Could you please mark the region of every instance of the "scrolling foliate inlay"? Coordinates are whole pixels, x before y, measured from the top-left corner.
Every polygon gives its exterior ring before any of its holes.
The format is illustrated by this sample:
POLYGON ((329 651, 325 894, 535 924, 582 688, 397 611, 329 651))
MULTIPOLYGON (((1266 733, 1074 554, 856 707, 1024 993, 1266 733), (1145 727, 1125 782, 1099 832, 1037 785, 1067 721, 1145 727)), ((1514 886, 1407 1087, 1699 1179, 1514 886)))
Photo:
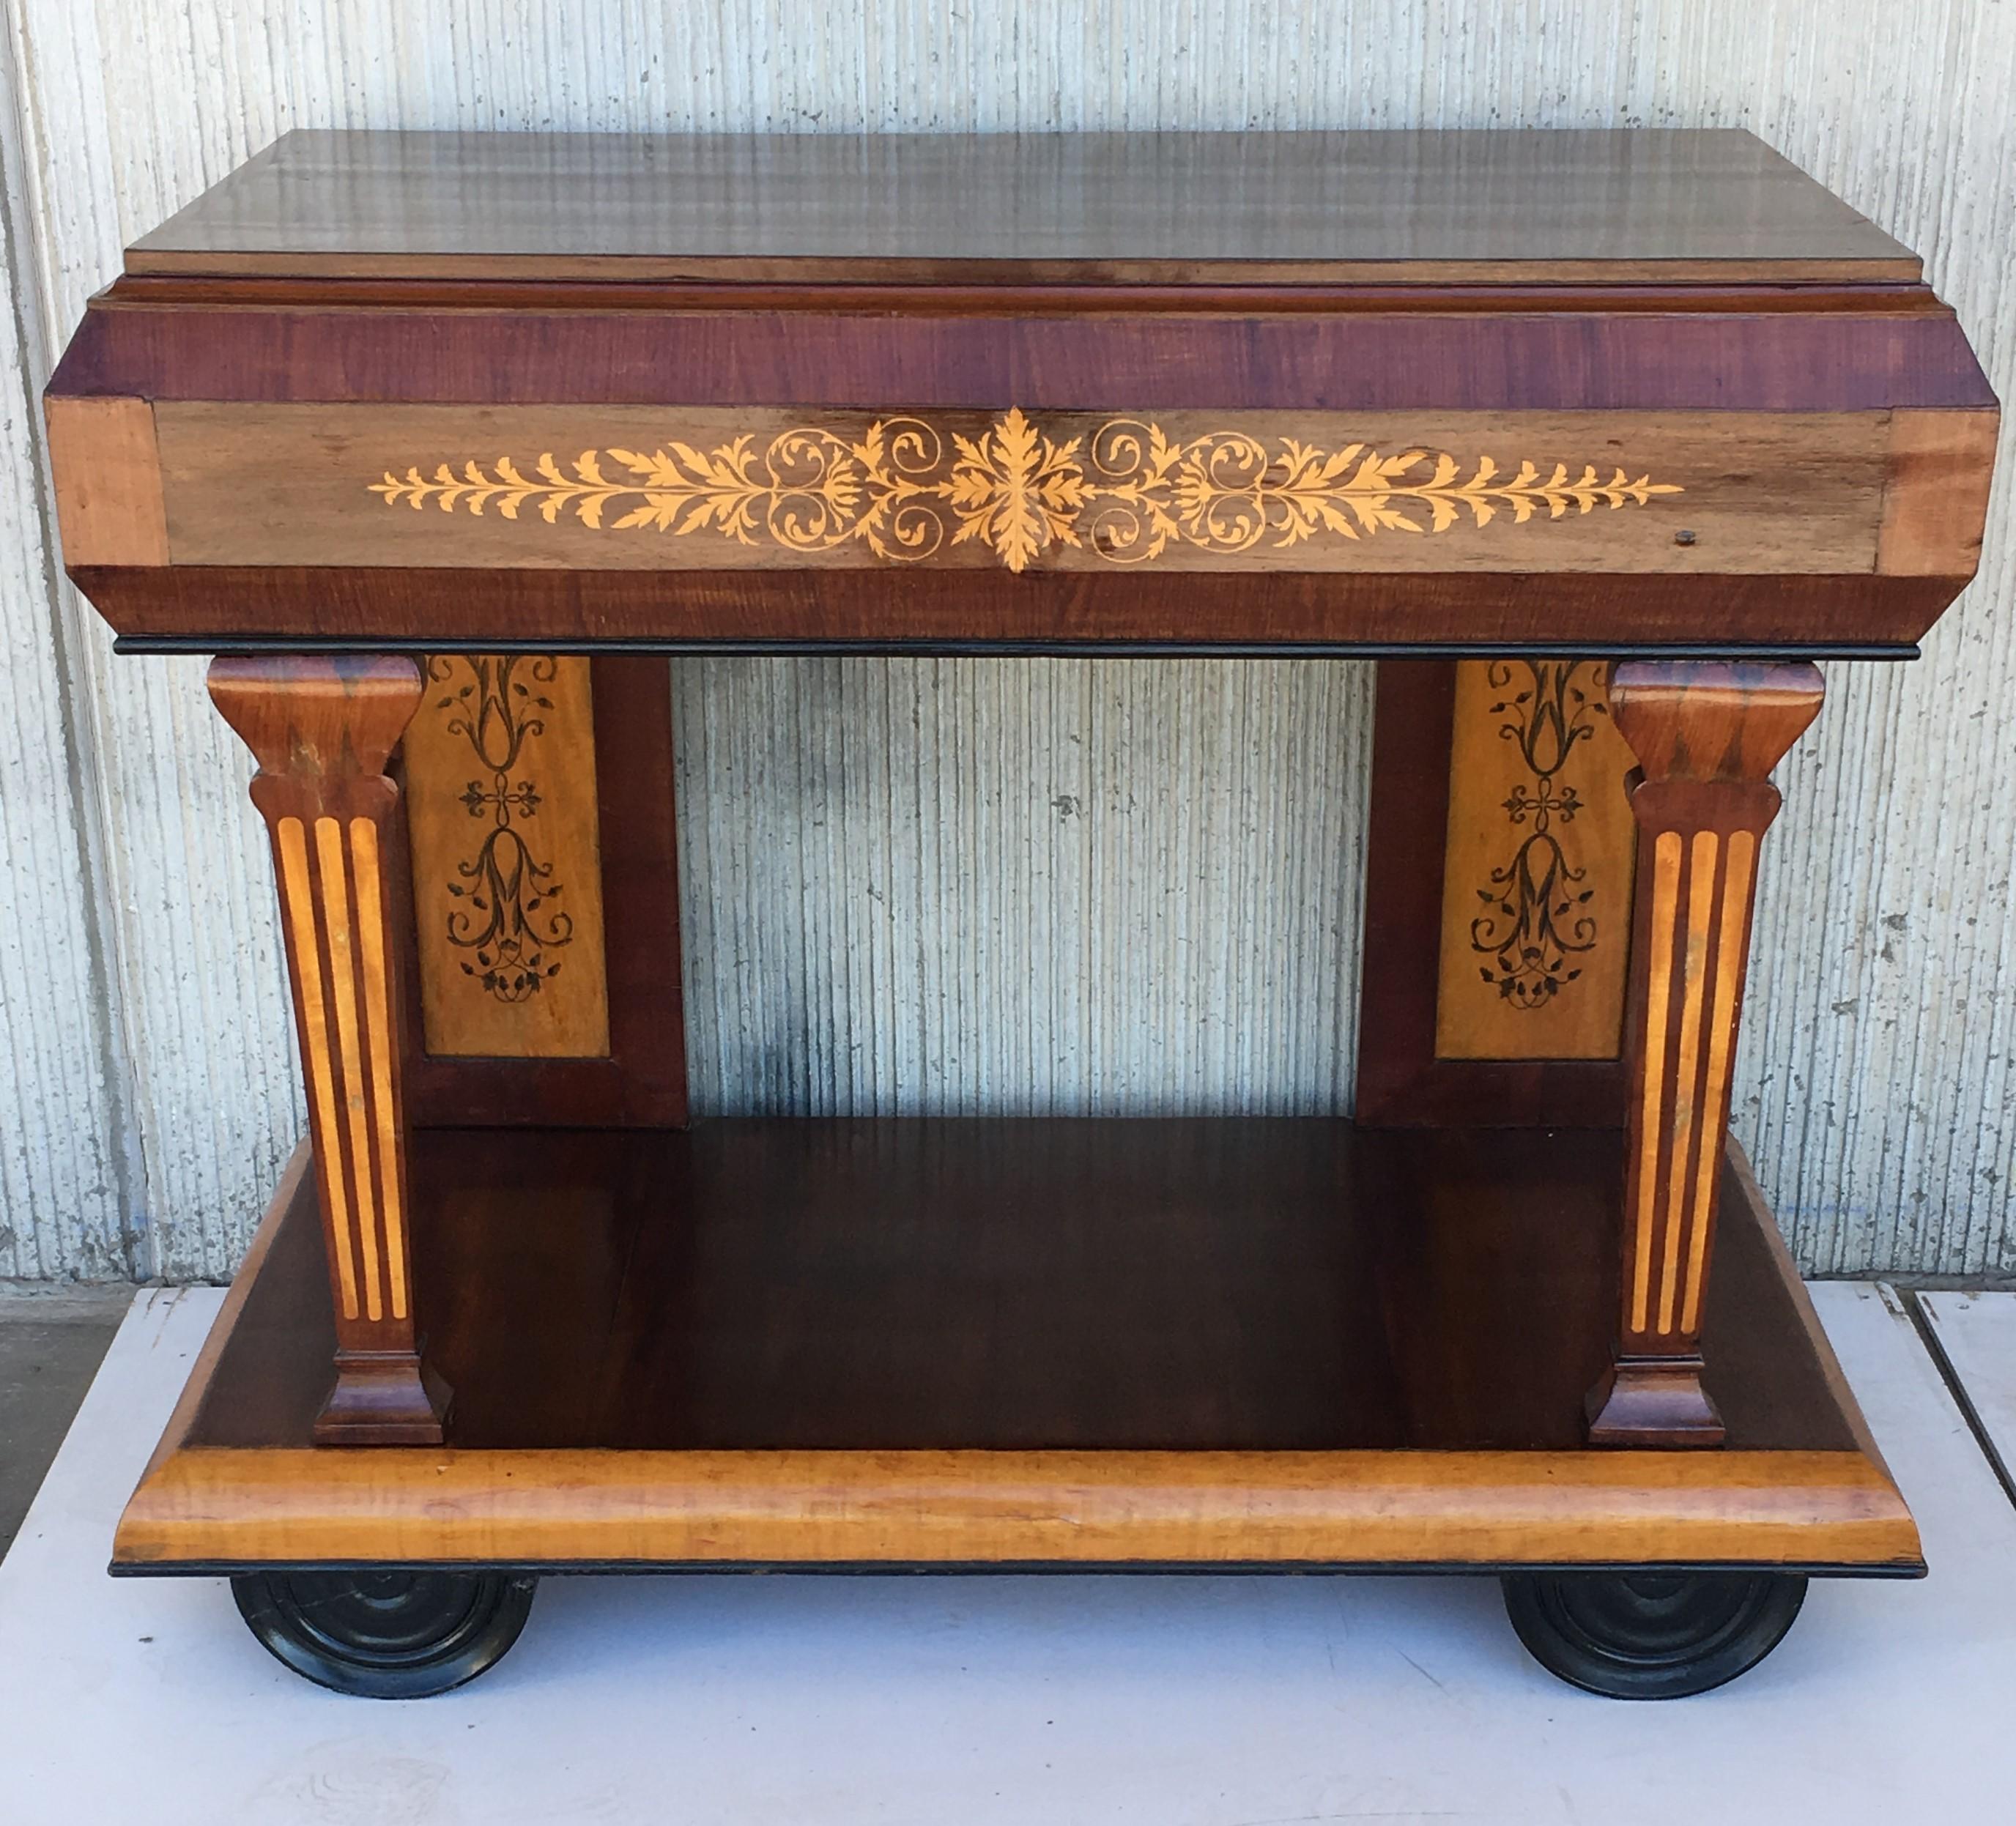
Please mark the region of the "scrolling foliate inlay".
POLYGON ((591 663, 578 656, 479 655, 434 656, 426 665, 427 698, 406 731, 403 748, 414 918, 426 1052, 437 1058, 600 1058, 608 1052, 607 983, 591 663))
POLYGON ((1470 925, 1471 949, 1479 955, 1481 979, 1514 1008, 1540 1008, 1582 976, 1581 960, 1596 948, 1600 934, 1597 888, 1570 857, 1573 821, 1586 807, 1575 785, 1561 778, 1576 749, 1608 714, 1601 665, 1583 661, 1490 661, 1489 683, 1504 695, 1489 708, 1500 719, 1499 737, 1517 745, 1524 768, 1532 778, 1516 784, 1502 805, 1517 847, 1474 892, 1481 905, 1470 925))
POLYGON ((739 544, 812 556, 857 545, 884 561, 916 563, 961 545, 976 544, 1014 573, 1057 546, 1085 550, 1115 565, 1151 562, 1174 547, 1224 555, 1291 548, 1310 539, 1436 534, 1641 506, 1682 487, 1622 469, 1522 460, 1508 473, 1492 457, 1407 447, 1388 455, 1361 441, 1326 448, 1232 428, 1175 438, 1147 419, 1110 418, 1087 433, 1058 438, 1013 408, 970 437, 909 415, 876 419, 857 437, 808 425, 762 437, 747 433, 708 449, 672 438, 655 449, 589 448, 563 465, 549 451, 524 467, 508 456, 387 471, 369 487, 388 505, 517 519, 528 509, 549 526, 567 517, 594 531, 653 531, 679 538, 706 533, 739 544))
POLYGON ((466 741, 473 764, 487 777, 468 779, 459 800, 482 828, 473 854, 456 865, 457 879, 443 884, 456 904, 445 922, 448 942, 466 955, 459 969, 499 1002, 517 1003, 538 992, 562 966, 555 954, 573 942, 574 920, 563 904, 567 892, 550 862, 541 862, 529 842, 526 828, 544 803, 536 780, 520 771, 527 743, 543 733, 553 701, 544 692, 555 678, 558 662, 549 656, 436 657, 427 663, 428 681, 448 691, 432 705, 432 714, 445 717, 448 732, 466 741))
POLYGON ((1437 1015, 1437 1056, 1471 1059, 1614 1058, 1618 1055, 1629 946, 1636 832, 1623 783, 1633 761, 1608 714, 1607 663, 1519 659, 1460 662, 1456 671, 1437 1015))

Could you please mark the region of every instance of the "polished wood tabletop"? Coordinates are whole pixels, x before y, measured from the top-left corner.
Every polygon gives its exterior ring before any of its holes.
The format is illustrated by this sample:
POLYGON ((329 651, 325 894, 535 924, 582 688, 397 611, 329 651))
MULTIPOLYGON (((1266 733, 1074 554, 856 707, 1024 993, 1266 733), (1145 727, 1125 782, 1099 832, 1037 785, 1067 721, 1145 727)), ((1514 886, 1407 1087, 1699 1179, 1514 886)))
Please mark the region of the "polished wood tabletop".
POLYGON ((291 133, 131 249, 124 274, 92 304, 49 390, 68 570, 131 649, 455 649, 1196 652, 1906 654, 1976 566, 1997 408, 1960 328, 1905 249, 1744 132, 1488 132, 747 138, 291 133))
POLYGON ((657 136, 295 131, 134 245, 131 273, 393 277, 868 279, 1318 280, 1507 279, 1917 279, 1917 257, 1750 134, 1730 131, 1402 131, 945 135, 657 136))

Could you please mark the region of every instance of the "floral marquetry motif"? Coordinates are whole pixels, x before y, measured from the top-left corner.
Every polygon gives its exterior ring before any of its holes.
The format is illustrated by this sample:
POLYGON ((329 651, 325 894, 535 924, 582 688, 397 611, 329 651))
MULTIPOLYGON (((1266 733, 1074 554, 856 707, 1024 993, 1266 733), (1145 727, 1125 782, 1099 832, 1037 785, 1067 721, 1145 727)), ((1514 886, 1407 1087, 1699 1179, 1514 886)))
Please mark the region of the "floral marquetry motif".
POLYGON ((414 908, 427 1051, 437 1056, 596 1057, 607 1051, 608 1028, 592 706, 586 660, 545 656, 436 656, 426 667, 427 696, 407 735, 405 747, 412 854, 414 908))
POLYGON ((1618 1056, 1629 947, 1635 835, 1623 784, 1632 761, 1608 715, 1606 663, 1585 660, 1510 659, 1462 663, 1457 669, 1438 1000, 1437 1055, 1453 1059, 1613 1059, 1618 1056))
POLYGON ((914 563, 973 543, 1015 573, 1061 546, 1118 565, 1150 562, 1175 548, 1225 556, 1291 548, 1314 538, 1361 541, 1382 534, 1427 535, 1643 506, 1681 487, 1620 468, 1521 460, 1508 472, 1493 458, 1413 447, 1384 452, 1361 440, 1329 447, 1233 427, 1175 437, 1152 421, 1115 416, 1075 436, 1047 430, 1013 408, 970 436, 910 415, 876 419, 857 436, 801 425, 763 437, 747 432, 710 448, 671 437, 650 451, 614 446, 585 450, 564 463, 549 450, 531 462, 468 457, 386 472, 369 487, 389 505, 558 523, 565 517, 591 530, 702 535, 809 556, 858 545, 878 559, 914 563))
POLYGON ((456 904, 445 922, 448 943, 465 953, 459 967, 496 1001, 516 1004, 538 992, 563 967, 560 954, 574 940, 574 922, 567 889, 527 841, 527 832, 542 803, 538 782, 519 771, 527 743, 543 734, 555 701, 548 693, 558 669, 556 659, 508 656, 436 658, 428 664, 428 683, 444 692, 430 706, 468 746, 470 778, 459 799, 482 829, 474 853, 443 886, 456 904))
POLYGON ((1490 662, 1487 680, 1504 694, 1490 705, 1489 714, 1499 717, 1499 737, 1517 744, 1522 767, 1533 778, 1516 782, 1502 805, 1517 847, 1474 891, 1481 907, 1471 927, 1471 948, 1484 959, 1478 974, 1503 999, 1525 1010, 1541 1008, 1582 974, 1579 960, 1595 950, 1600 933, 1588 868, 1573 864, 1567 847, 1575 837, 1569 828, 1585 807, 1575 785, 1563 778, 1579 743, 1589 740, 1607 713, 1599 666, 1579 661, 1490 662))

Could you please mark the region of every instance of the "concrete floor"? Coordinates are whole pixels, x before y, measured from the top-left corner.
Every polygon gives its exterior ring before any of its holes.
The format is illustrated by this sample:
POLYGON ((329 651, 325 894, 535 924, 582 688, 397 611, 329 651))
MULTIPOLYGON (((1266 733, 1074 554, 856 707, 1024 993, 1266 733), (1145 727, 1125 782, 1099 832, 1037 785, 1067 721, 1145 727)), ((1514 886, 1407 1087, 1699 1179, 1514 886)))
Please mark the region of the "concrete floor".
POLYGON ((2006 1421, 2004 1380, 2016 1365, 2016 1296, 1946 1302, 1928 1327, 1888 1288, 1834 1283, 1815 1289, 1822 1317, 1923 1532, 1932 1573, 1924 1582, 1819 1580, 1787 1643, 1759 1670, 1721 1691, 1666 1706, 1621 1706, 1566 1688, 1527 1659, 1506 1624, 1495 1581, 1473 1578, 609 1576, 544 1580, 524 1638, 499 1666, 459 1693, 405 1706, 340 1698, 286 1672, 252 1641, 220 1579, 108 1579, 110 1532, 222 1298, 211 1290, 143 1292, 121 1331, 0 1575, 0 1821, 23 1826, 632 1826, 684 1820, 828 1826, 1238 1825, 1350 1819, 1673 1826, 2006 1822, 2015 1786, 2016 1512, 1981 1443, 2006 1421))
POLYGON ((0 1289, 0 1558, 11 1544, 121 1321, 134 1302, 135 1289, 124 1283, 57 1289, 0 1289))

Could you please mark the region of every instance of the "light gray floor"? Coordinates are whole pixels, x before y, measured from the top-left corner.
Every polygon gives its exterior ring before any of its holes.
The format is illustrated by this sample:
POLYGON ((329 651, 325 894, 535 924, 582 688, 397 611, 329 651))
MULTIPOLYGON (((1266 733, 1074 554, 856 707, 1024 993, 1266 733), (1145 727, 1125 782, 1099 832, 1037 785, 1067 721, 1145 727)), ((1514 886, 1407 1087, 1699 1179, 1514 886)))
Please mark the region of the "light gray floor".
POLYGON ((134 1296, 131 1285, 123 1285, 41 1289, 0 1289, 0 1556, 5 1555, 134 1296))
MULTIPOLYGON (((2001 1473, 2005 1488, 2016 1501, 2016 1292, 1948 1292, 1919 1295, 1931 1346, 1943 1361, 1950 1382, 1957 1386, 1985 1450, 2001 1473)), ((2016 1817, 2016 1797, 2012 1797, 2012 1817, 2016 1817)))
POLYGON ((170 1826, 708 1822, 985 1826, 1107 1821, 1179 1826, 1343 1820, 1604 1822, 1605 1826, 2007 1821, 2016 1792, 2016 1515, 1905 1311, 1885 1289, 1838 1283, 1816 1289, 1825 1322, 1923 1529, 1933 1573, 1924 1583, 1819 1583, 1785 1646, 1744 1680, 1695 1701, 1634 1707, 1579 1695, 1528 1662, 1504 1623, 1493 1584, 1474 1579, 687 1577, 548 1580, 520 1645, 496 1670, 456 1695, 399 1706, 337 1698, 286 1674, 250 1641, 219 1580, 110 1580, 103 1572, 113 1522, 165 1418, 219 1297, 211 1292, 142 1294, 113 1346, 0 1579, 0 1820, 27 1826, 117 1821, 170 1826))

